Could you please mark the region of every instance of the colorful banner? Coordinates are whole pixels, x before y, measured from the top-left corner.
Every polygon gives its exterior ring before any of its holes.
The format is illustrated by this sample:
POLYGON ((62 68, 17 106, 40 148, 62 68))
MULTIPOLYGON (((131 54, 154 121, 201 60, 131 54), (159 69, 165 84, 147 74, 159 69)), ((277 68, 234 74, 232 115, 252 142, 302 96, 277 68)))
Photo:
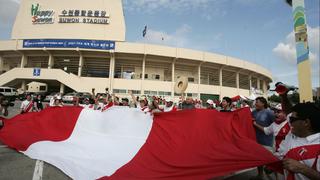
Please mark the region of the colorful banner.
POLYGON ((309 52, 308 41, 307 30, 306 19, 304 11, 304 0, 293 0, 292 4, 293 8, 294 24, 295 38, 296 44, 297 64, 301 63, 301 62, 309 59, 309 52))

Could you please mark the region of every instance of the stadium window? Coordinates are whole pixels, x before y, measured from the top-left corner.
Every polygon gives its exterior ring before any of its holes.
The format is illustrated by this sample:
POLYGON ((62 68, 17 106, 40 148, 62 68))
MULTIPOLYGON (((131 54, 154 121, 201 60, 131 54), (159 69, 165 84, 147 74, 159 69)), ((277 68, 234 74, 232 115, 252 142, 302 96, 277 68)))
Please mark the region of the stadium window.
POLYGON ((157 95, 158 92, 157 91, 153 91, 145 90, 144 93, 145 95, 149 95, 154 96, 152 95, 157 95))
POLYGON ((128 92, 124 89, 113 89, 113 93, 125 94, 128 92))
POLYGON ((135 94, 140 94, 142 92, 138 90, 132 90, 132 93, 135 94))
POLYGON ((171 96, 171 92, 164 92, 165 94, 163 95, 170 96, 171 96))
POLYGON ((192 77, 188 77, 188 82, 194 82, 194 78, 192 77))
POLYGON ((160 80, 160 75, 156 74, 158 75, 155 75, 155 79, 160 80))
POLYGON ((157 95, 157 91, 150 91, 150 95, 157 95))
POLYGON ((145 89, 144 93, 145 95, 149 95, 150 93, 150 91, 146 91, 145 89))
POLYGON ((40 91, 46 91, 46 86, 40 86, 40 91))
POLYGON ((148 74, 145 74, 144 77, 146 79, 148 79, 148 74))

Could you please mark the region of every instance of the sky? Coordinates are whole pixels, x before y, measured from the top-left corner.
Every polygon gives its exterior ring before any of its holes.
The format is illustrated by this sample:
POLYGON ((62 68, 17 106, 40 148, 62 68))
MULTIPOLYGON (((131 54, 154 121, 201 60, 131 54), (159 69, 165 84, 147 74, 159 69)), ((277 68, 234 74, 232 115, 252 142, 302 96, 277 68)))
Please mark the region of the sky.
MULTIPOLYGON (((126 42, 143 42, 174 47, 185 48, 215 53, 233 57, 248 61, 262 66, 271 71, 273 78, 273 82, 270 87, 276 82, 280 81, 287 84, 298 86, 297 70, 295 46, 293 28, 293 23, 292 8, 286 4, 284 0, 123 0, 124 12, 126 24, 126 42), (145 24, 148 27, 146 36, 143 39, 142 34, 145 24)), ((308 27, 308 38, 310 50, 309 58, 311 63, 312 81, 312 87, 320 87, 320 68, 319 59, 320 55, 319 44, 320 24, 320 13, 319 8, 320 4, 320 0, 305 0, 306 16, 308 27)), ((11 38, 11 29, 19 6, 20 0, 0 0, 0 40, 6 40, 11 38)))

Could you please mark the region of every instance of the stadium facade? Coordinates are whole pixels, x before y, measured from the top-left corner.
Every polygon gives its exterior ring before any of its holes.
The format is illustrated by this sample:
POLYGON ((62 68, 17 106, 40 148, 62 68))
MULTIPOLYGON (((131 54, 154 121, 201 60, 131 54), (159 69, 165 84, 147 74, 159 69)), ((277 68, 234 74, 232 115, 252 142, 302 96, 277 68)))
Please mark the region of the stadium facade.
POLYGON ((268 83, 272 81, 271 73, 261 66, 239 59, 223 55, 187 49, 139 43, 125 42, 125 24, 121 0, 70 0, 66 1, 58 0, 22 0, 12 31, 12 40, 0 41, 0 86, 8 86, 25 89, 27 84, 32 81, 36 81, 48 84, 49 88, 62 92, 73 90, 80 92, 91 92, 92 87, 98 92, 104 92, 106 88, 119 96, 126 96, 129 89, 137 94, 179 97, 174 92, 175 81, 181 76, 187 77, 189 84, 186 91, 187 95, 199 99, 216 98, 220 99, 224 96, 234 96, 240 94, 248 97, 252 88, 266 97, 268 83))

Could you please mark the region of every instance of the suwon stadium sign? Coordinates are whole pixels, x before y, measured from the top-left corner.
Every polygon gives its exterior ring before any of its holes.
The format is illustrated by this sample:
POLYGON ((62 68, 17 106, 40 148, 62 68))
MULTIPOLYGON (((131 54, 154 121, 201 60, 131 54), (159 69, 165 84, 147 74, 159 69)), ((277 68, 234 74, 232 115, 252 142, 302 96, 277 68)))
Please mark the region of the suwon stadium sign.
POLYGON ((108 24, 110 23, 109 14, 106 13, 106 11, 94 10, 62 10, 62 11, 59 16, 59 23, 78 23, 97 24, 108 24))

